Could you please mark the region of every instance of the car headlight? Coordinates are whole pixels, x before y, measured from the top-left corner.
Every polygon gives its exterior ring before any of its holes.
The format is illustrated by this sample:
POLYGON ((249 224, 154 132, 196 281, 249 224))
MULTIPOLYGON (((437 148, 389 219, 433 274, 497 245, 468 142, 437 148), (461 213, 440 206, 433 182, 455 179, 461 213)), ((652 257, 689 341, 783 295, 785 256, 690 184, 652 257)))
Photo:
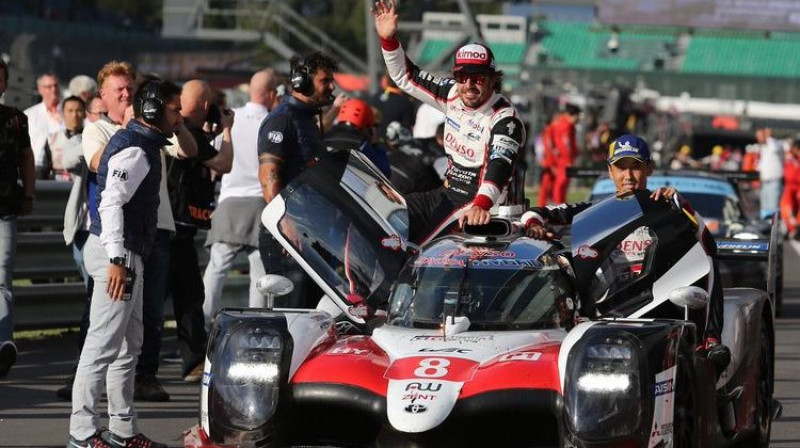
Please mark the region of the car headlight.
POLYGON ((565 384, 565 402, 569 425, 574 433, 581 439, 590 440, 607 439, 634 435, 639 428, 643 417, 642 400, 642 364, 637 345, 633 339, 625 334, 606 335, 593 336, 577 344, 571 352, 567 370, 567 380, 565 384))
POLYGON ((253 325, 242 324, 232 327, 227 337, 218 348, 218 357, 212 368, 213 387, 210 402, 210 412, 218 422, 231 429, 246 430, 255 430, 268 423, 276 411, 279 399, 284 340, 281 333, 272 329, 253 325))

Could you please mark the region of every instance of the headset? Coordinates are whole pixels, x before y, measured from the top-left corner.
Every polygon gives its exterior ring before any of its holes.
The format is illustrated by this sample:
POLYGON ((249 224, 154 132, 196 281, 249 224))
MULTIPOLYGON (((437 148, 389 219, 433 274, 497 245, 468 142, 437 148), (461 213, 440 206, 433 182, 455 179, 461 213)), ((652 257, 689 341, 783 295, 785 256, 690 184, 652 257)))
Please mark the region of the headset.
POLYGON ((151 80, 141 87, 143 94, 136 94, 135 106, 138 110, 139 115, 146 123, 154 125, 158 123, 163 116, 164 104, 162 100, 159 96, 159 91, 161 87, 161 81, 155 80, 151 80))
POLYGON ((306 63, 306 59, 302 57, 292 69, 290 79, 293 90, 305 96, 311 96, 314 92, 313 80, 310 75, 308 67, 306 63))

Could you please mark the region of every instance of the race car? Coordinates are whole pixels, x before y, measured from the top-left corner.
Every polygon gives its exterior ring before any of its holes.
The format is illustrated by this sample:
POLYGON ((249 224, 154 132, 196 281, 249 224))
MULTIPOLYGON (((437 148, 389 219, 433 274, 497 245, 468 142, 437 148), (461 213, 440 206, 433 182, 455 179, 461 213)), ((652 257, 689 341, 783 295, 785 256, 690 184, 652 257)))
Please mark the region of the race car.
MULTIPOLYGON (((219 313, 210 334, 201 395, 200 423, 185 433, 186 448, 316 446, 341 447, 462 447, 478 446, 597 447, 711 447, 746 441, 752 446, 768 446, 771 424, 781 408, 773 399, 774 323, 766 292, 747 288, 725 289, 725 323, 722 341, 732 349, 732 361, 720 374, 697 348, 699 337, 695 323, 685 317, 708 304, 708 293, 691 285, 709 272, 710 263, 689 229, 673 226, 668 204, 649 200, 647 192, 603 200, 574 219, 571 249, 558 242, 528 239, 513 219, 519 209, 464 233, 442 236, 419 248, 407 242, 407 214, 402 198, 365 158, 356 152, 327 154, 290 184, 265 209, 262 222, 327 294, 317 310, 273 309, 227 309, 219 313), (629 233, 644 228, 652 238, 639 274, 622 276, 607 255, 629 233), (598 308, 592 320, 585 320, 581 304, 591 301, 598 308)), ((286 281, 260 281, 269 295, 287 292, 286 281)))
MULTIPOLYGON (((740 187, 741 183, 758 179, 757 174, 734 172, 709 172, 685 170, 656 170, 648 179, 648 188, 652 190, 661 187, 673 187, 688 199, 694 209, 700 213, 712 235, 719 240, 731 240, 719 246, 724 259, 727 252, 739 250, 746 247, 774 245, 773 255, 777 260, 774 271, 767 270, 767 263, 754 263, 750 260, 727 259, 720 263, 720 272, 724 286, 740 286, 767 289, 773 301, 776 314, 780 314, 783 301, 783 251, 778 214, 767 220, 757 219, 758 210, 754 209, 753 201, 740 187), (770 284, 774 284, 774 290, 766 287, 770 284), (775 276, 774 282, 769 281, 771 276, 775 276)), ((597 179, 592 187, 589 201, 595 201, 613 194, 616 188, 604 170, 571 170, 573 177, 591 177, 597 179)))

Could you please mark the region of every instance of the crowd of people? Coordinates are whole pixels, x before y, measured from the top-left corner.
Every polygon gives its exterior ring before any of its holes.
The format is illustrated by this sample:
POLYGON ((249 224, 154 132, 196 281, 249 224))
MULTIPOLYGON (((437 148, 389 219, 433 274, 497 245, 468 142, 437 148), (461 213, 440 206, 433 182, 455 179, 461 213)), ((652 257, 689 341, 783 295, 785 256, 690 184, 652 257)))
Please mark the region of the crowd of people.
MULTIPOLYGON (((263 208, 316 157, 328 151, 359 151, 404 195, 409 211, 410 239, 418 244, 465 224, 487 224, 493 207, 513 200, 508 190, 523 183, 516 168, 525 154, 527 128, 502 89, 503 78, 490 48, 478 43, 464 45, 455 53, 452 78, 433 77, 410 61, 396 35, 398 23, 393 3, 378 2, 373 14, 387 68, 379 94, 368 99, 334 95, 338 61, 319 51, 292 59, 289 79, 272 69, 257 71, 249 81, 249 102, 231 111, 203 79, 192 79, 179 86, 167 80, 136 73, 131 63, 110 60, 95 77, 77 76, 69 84, 70 95, 62 99, 59 80, 52 72, 39 75, 35 83, 43 101, 23 111, 0 105, 0 154, 5 172, 0 181, 0 378, 7 375, 18 355, 13 340, 13 300, 11 282, 16 243, 16 218, 30 213, 35 204, 35 178, 73 182, 65 213, 63 234, 86 287, 86 303, 73 373, 57 395, 72 402, 69 441, 75 447, 161 447, 139 432, 133 401, 169 401, 158 379, 165 298, 172 295, 183 377, 188 383, 202 380, 207 335, 220 302, 225 279, 237 253, 248 255, 250 279, 249 306, 265 306, 254 282, 265 273, 283 274, 296 284, 285 304, 291 307, 315 307, 321 292, 259 221, 263 208), (200 230, 205 231, 210 260, 202 273, 194 240, 200 230), (108 398, 109 430, 101 430, 98 403, 104 390, 108 398), (221 182, 219 197, 215 197, 216 182, 221 182)), ((582 157, 592 158, 592 146, 612 153, 601 156, 612 174, 635 161, 639 172, 652 173, 653 159, 645 141, 632 139, 622 148, 607 128, 598 127, 583 144, 575 135, 582 109, 567 103, 537 137, 540 175, 537 218, 547 215, 546 205, 565 203, 569 180, 566 170, 582 157)), ((763 128, 741 159, 721 145, 700 162, 691 158, 691 150, 679 149, 669 167, 727 169, 747 162, 760 173, 762 215, 781 209, 791 235, 797 236, 800 195, 800 143, 782 144, 763 128)), ((5 89, 10 69, 0 61, 0 95, 5 89)), ((717 343, 722 323, 714 321, 710 339, 717 343)))

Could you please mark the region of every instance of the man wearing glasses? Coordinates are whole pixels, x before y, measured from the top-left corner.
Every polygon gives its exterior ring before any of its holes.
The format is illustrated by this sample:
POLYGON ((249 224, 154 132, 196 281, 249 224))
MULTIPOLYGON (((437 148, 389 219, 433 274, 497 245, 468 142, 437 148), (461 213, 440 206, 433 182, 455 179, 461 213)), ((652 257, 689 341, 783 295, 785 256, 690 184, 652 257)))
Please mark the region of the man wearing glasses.
POLYGON ((438 189, 406 196, 409 215, 410 239, 417 243, 423 243, 453 228, 456 223, 473 225, 489 223, 491 207, 506 202, 507 190, 519 152, 525 142, 525 129, 510 101, 500 94, 503 72, 496 69, 493 52, 483 44, 474 43, 463 46, 455 53, 453 73, 455 79, 438 77, 424 71, 409 60, 396 36, 398 18, 394 0, 378 0, 372 11, 389 74, 398 86, 412 96, 446 113, 444 143, 448 164, 444 186, 438 189))

